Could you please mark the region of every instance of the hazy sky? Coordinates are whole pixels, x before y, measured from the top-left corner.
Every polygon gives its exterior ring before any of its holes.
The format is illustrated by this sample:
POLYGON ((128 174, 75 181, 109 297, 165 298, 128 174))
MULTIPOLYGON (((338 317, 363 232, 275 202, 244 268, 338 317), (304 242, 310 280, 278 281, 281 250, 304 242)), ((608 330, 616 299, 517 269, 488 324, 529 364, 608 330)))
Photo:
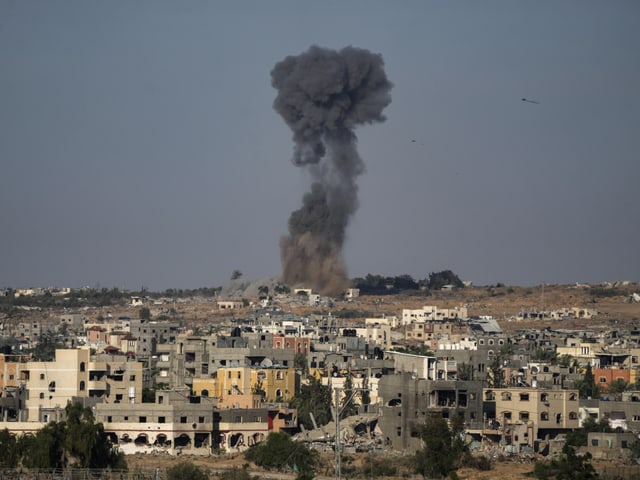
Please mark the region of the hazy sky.
POLYGON ((237 268, 249 279, 280 274, 279 238, 286 233, 288 216, 309 186, 309 176, 291 163, 292 134, 272 106, 271 68, 286 56, 300 54, 312 45, 338 49, 350 45, 382 54, 393 89, 386 123, 358 127, 359 150, 368 170, 358 178, 360 207, 350 225, 344 254, 350 277, 368 274, 425 276, 447 268, 473 283, 524 285, 640 279, 640 3, 636 1, 321 1, 47 1, 0 0, 0 287, 57 286, 93 286, 159 290, 223 285, 237 268))

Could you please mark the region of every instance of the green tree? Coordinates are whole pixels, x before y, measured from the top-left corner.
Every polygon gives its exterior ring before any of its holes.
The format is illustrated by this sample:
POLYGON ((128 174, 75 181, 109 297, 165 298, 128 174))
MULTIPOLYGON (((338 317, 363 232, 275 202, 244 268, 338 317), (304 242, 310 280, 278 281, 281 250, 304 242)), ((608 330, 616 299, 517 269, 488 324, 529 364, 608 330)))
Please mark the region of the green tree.
POLYGON ((4 430, 0 430, 0 452, 3 452, 0 456, 0 468, 13 468, 17 466, 19 457, 18 444, 15 435, 10 432, 6 427, 4 430))
POLYGON ((150 320, 151 316, 151 313, 149 308, 147 307, 141 307, 138 312, 139 318, 143 320, 150 320))
POLYGON ((183 460, 172 466, 167 469, 167 480, 208 480, 208 473, 202 468, 197 466, 190 461, 186 460, 183 460))
POLYGON ((232 274, 231 275, 231 280, 235 280, 240 279, 243 275, 243 273, 239 270, 233 270, 232 274))
POLYGON ((599 477, 590 461, 592 457, 590 453, 583 455, 577 455, 573 447, 565 444, 559 459, 554 459, 549 462, 536 462, 533 474, 537 479, 544 480, 591 480, 599 478, 599 477))
POLYGON ((622 401, 622 393, 626 390, 629 385, 627 382, 622 379, 615 379, 610 385, 608 389, 608 393, 612 394, 617 401, 622 401))
POLYGON ((306 355, 303 353, 296 353, 294 356, 294 368, 297 370, 301 370, 305 376, 306 375, 307 375, 309 370, 308 368, 308 364, 306 355))
POLYGON ((505 374, 502 355, 496 354, 493 358, 487 369, 487 383, 490 388, 504 388, 506 381, 506 376, 505 374))
POLYGON ((83 407, 80 403, 68 404, 65 409, 66 413, 65 434, 64 446, 68 460, 68 464, 83 468, 100 468, 113 467, 121 469, 126 468, 124 455, 113 446, 106 435, 102 424, 95 422, 93 414, 89 407, 83 407))
POLYGON ((51 422, 41 429, 32 437, 23 436, 21 439, 20 449, 22 458, 21 464, 28 468, 44 469, 57 468, 64 468, 66 465, 64 450, 64 423, 51 422))
POLYGON ((464 288, 464 284, 457 275, 450 270, 444 270, 439 272, 430 273, 428 278, 427 285, 430 290, 438 290, 447 285, 452 285, 458 288, 464 288))
POLYGON ((594 375, 590 363, 586 367, 584 375, 582 380, 578 380, 575 384, 575 387, 579 390, 579 394, 580 398, 599 398, 600 394, 600 390, 597 384, 596 384, 594 375))
POLYGON ((332 403, 331 392, 329 386, 323 386, 319 380, 313 376, 308 376, 308 384, 301 385, 298 394, 290 401, 290 407, 297 409, 300 423, 307 429, 313 429, 313 423, 311 420, 311 413, 319 426, 325 425, 332 420, 332 411, 331 407, 332 403))
POLYGON ((309 449, 304 443, 293 441, 289 435, 283 432, 273 432, 268 435, 266 440, 251 448, 245 454, 245 458, 259 466, 266 468, 274 468, 280 470, 290 469, 298 473, 298 478, 312 478, 318 465, 318 453, 314 450, 309 449))
POLYGON ((40 338, 36 346, 32 352, 33 361, 53 361, 55 358, 55 350, 65 348, 65 344, 60 342, 50 333, 45 333, 40 338))
POLYGON ((441 417, 431 416, 426 419, 425 424, 422 429, 421 436, 424 447, 416 453, 415 460, 415 465, 416 473, 422 474, 423 478, 444 478, 452 472, 455 458, 452 449, 452 434, 447 424, 446 420, 441 417))
POLYGON ((601 432, 610 433, 614 431, 611 427, 607 418, 603 417, 597 420, 592 417, 587 417, 582 424, 581 428, 575 429, 566 433, 566 444, 574 447, 587 446, 588 440, 588 433, 595 432, 601 432))

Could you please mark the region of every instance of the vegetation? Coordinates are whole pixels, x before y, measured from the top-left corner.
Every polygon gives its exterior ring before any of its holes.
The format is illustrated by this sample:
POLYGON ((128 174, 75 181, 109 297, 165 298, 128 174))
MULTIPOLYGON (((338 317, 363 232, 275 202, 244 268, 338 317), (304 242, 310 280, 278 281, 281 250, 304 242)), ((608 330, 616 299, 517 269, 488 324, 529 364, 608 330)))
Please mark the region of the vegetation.
POLYGON ((457 288, 463 288, 464 285, 460 278, 450 270, 430 273, 428 277, 424 279, 416 281, 409 275, 405 274, 393 277, 372 274, 368 274, 364 277, 357 277, 351 280, 352 286, 359 289, 361 294, 368 295, 386 295, 416 291, 421 289, 432 290, 438 290, 447 285, 452 285, 457 288))
POLYGON ((19 466, 42 469, 73 467, 82 468, 103 468, 126 469, 126 463, 122 452, 117 451, 109 441, 101 423, 95 423, 91 409, 77 403, 67 405, 65 410, 67 418, 66 422, 52 422, 48 424, 32 436, 27 435, 17 438, 6 429, 0 433, 0 449, 3 453, 0 457, 0 467, 7 468, 15 468, 19 466))
POLYGON ((536 462, 533 473, 536 479, 545 480, 587 480, 596 479, 599 477, 590 461, 592 457, 591 454, 580 455, 576 454, 574 448, 566 444, 563 448, 562 453, 558 459, 554 459, 549 462, 536 462))
MULTIPOLYGON (((464 425, 464 417, 457 415, 451 419, 451 429, 448 425, 446 420, 438 416, 431 416, 427 418, 420 435, 425 446, 415 454, 415 471, 425 478, 443 478, 451 474, 455 469, 468 464, 475 463, 469 453, 468 445, 464 443, 463 429, 464 425)), ((482 464, 486 467, 485 462, 482 464)))
POLYGON ((305 444, 293 441, 291 437, 285 433, 281 432, 273 432, 268 435, 266 440, 251 448, 245 453, 245 458, 259 466, 266 468, 272 468, 280 471, 291 470, 298 473, 298 478, 313 478, 314 474, 319 462, 317 451, 309 449, 305 444))
POLYGON ((585 372, 582 380, 576 381, 574 387, 578 389, 580 398, 599 398, 600 394, 600 387, 596 384, 594 375, 590 364, 588 364, 585 369, 585 372))
POLYGON ((613 432, 613 429, 610 427, 608 419, 604 417, 597 421, 593 417, 588 417, 582 424, 581 428, 575 429, 566 434, 566 444, 574 447, 587 446, 588 440, 588 433, 593 432, 613 432))
POLYGON ((191 462, 187 460, 184 460, 167 469, 167 480, 208 480, 208 474, 204 469, 195 465, 191 462))
POLYGON ((319 426, 325 425, 332 420, 332 413, 331 409, 332 401, 330 388, 327 386, 323 386, 319 380, 313 376, 308 376, 308 384, 300 386, 300 390, 290 403, 290 408, 297 408, 299 421, 306 429, 313 429, 314 427, 311 418, 312 414, 319 426))
POLYGON ((487 383, 490 388, 503 388, 506 384, 506 375, 504 369, 503 360, 503 356, 499 353, 494 356, 491 362, 487 368, 487 383))

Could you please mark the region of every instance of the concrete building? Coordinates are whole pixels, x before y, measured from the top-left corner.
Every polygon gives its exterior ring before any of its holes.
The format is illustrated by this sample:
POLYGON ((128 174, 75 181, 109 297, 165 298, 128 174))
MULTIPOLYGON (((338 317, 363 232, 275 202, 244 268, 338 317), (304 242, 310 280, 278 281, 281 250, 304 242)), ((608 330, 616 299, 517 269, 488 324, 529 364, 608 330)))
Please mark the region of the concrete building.
POLYGON ((436 306, 424 306, 420 309, 403 309, 401 325, 409 325, 412 323, 419 323, 429 321, 462 320, 468 318, 468 312, 466 307, 457 307, 446 309, 441 309, 436 306))
POLYGON ((56 349, 54 361, 42 362, 33 361, 27 362, 23 370, 24 385, 29 394, 24 404, 27 414, 26 420, 46 422, 60 418, 60 413, 68 403, 78 398, 90 398, 111 403, 140 403, 142 398, 142 364, 125 356, 102 356, 92 360, 89 349, 56 349))
POLYGON ((257 388, 263 390, 265 401, 278 402, 286 402, 292 399, 296 391, 297 377, 294 367, 272 366, 266 366, 262 365, 250 366, 243 365, 234 367, 219 367, 212 378, 193 378, 192 389, 195 395, 214 397, 221 401, 225 396, 234 395, 244 395, 255 392, 257 388))
POLYGON ((552 439, 559 433, 574 429, 580 428, 578 390, 524 388, 512 387, 508 388, 484 389, 484 401, 495 404, 495 420, 503 437, 508 445, 514 445, 518 452, 522 446, 534 447, 534 442, 544 438, 548 434, 552 439))
POLYGON ((121 405, 105 404, 95 405, 96 419, 103 423, 106 432, 114 443, 118 445, 125 453, 149 453, 160 450, 175 455, 182 453, 186 454, 207 456, 219 449, 230 451, 242 451, 266 438, 271 431, 291 431, 297 427, 297 414, 295 410, 281 407, 277 405, 267 405, 256 407, 252 404, 243 404, 241 408, 219 408, 213 398, 188 396, 174 391, 157 391, 155 403, 121 405))
POLYGON ((175 343, 178 333, 179 323, 176 321, 154 321, 143 319, 131 319, 129 330, 131 335, 137 339, 135 354, 137 358, 146 359, 155 354, 158 345, 175 343))
POLYGON ((422 446, 420 432, 427 416, 436 415, 449 419, 456 415, 463 416, 466 423, 471 425, 483 419, 482 381, 441 381, 415 377, 408 373, 381 376, 379 380, 378 393, 382 406, 378 424, 383 433, 385 444, 397 450, 417 450, 422 446))

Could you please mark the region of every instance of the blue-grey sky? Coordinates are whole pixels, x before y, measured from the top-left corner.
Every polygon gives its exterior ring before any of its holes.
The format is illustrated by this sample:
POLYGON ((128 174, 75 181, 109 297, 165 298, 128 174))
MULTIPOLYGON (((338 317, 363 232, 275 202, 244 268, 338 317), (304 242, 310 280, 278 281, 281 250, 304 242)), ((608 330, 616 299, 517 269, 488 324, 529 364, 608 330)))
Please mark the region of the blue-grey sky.
POLYGON ((338 49, 350 45, 382 54, 393 89, 386 122, 357 128, 359 150, 368 170, 358 178, 360 206, 348 228, 344 257, 351 277, 368 274, 425 276, 447 268, 477 284, 503 283, 517 285, 625 280, 640 281, 640 3, 636 1, 337 1, 49 1, 0 0, 0 287, 57 286, 94 286, 157 290, 223 285, 237 268, 249 279, 280 274, 279 238, 287 231, 287 219, 309 187, 309 175, 291 164, 292 133, 271 106, 277 92, 271 87, 270 70, 287 55, 298 55, 313 45, 338 49))

